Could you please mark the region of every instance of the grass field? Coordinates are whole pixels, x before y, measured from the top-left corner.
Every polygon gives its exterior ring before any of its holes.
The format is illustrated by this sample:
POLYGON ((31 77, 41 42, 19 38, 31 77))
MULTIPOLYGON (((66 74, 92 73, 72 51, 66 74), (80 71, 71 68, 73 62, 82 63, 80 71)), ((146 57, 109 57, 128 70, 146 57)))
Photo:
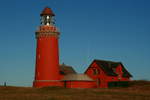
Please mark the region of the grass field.
POLYGON ((9 87, 0 86, 0 100, 150 100, 150 82, 146 81, 134 81, 132 82, 131 82, 129 87, 125 88, 118 88, 100 89, 69 89, 57 87, 48 87, 40 88, 22 87, 15 87, 7 86, 9 87))

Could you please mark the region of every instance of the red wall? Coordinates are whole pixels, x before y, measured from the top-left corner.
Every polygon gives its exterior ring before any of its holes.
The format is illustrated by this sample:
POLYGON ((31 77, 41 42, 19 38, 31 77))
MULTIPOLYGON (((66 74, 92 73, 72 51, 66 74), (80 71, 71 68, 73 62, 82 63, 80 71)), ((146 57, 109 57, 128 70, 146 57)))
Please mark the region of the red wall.
POLYGON ((97 67, 99 66, 95 63, 91 63, 93 64, 87 69, 86 74, 90 77, 96 81, 97 87, 103 87, 103 88, 107 87, 107 81, 106 83, 107 79, 106 80, 107 77, 102 69, 99 68, 101 67, 97 67), (93 69, 97 69, 99 72, 99 74, 97 75, 93 75, 93 69), (99 81, 99 82, 98 83, 98 81, 99 81))
POLYGON ((85 73, 90 77, 96 81, 97 87, 103 88, 107 88, 108 86, 108 82, 119 81, 127 81, 131 80, 127 77, 122 77, 123 72, 122 71, 122 67, 120 64, 116 69, 116 73, 120 74, 117 76, 109 76, 103 71, 104 70, 100 68, 102 67, 99 67, 94 61, 88 69, 87 69, 85 73), (95 75, 93 73, 93 69, 97 69, 99 72, 99 74, 95 75))
MULTIPOLYGON (((66 81, 66 83, 63 83, 67 85, 66 86, 68 88, 96 88, 96 85, 94 81, 66 81)), ((65 85, 64 85, 64 86, 65 86, 65 85)))
POLYGON ((37 79, 35 80, 58 80, 59 78, 58 71, 59 73, 59 65, 58 58, 59 60, 58 53, 58 39, 54 36, 51 36, 47 37, 41 37, 37 39, 37 47, 36 62, 36 74, 37 74, 35 78, 37 79))

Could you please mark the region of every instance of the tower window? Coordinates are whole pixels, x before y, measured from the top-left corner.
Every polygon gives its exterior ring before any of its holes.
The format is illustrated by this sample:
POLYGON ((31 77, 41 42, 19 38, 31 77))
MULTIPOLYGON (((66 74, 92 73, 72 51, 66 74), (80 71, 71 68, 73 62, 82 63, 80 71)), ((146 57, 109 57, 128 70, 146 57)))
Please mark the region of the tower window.
POLYGON ((40 58, 40 53, 38 56, 39 60, 40 58))

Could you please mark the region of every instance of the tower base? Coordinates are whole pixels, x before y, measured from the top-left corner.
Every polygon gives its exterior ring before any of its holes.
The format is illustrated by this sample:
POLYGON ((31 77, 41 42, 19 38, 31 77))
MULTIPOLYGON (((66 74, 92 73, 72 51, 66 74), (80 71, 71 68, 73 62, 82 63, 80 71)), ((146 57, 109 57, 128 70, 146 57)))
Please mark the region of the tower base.
POLYGON ((38 87, 36 88, 42 87, 55 86, 63 87, 64 85, 64 83, 62 81, 58 80, 35 80, 33 83, 33 87, 38 87))

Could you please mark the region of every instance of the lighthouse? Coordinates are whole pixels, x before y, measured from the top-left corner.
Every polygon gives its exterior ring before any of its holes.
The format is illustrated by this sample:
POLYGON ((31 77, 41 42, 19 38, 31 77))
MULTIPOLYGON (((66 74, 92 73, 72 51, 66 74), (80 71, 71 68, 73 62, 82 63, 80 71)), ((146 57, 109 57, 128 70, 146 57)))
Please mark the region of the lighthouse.
POLYGON ((59 70, 59 49, 58 44, 59 34, 60 34, 55 26, 55 23, 54 18, 55 14, 53 12, 50 8, 46 7, 42 12, 40 15, 41 17, 41 24, 36 32, 35 32, 37 44, 36 51, 36 55, 35 72, 35 76, 33 84, 33 87, 37 87, 54 86, 61 86, 59 70))

